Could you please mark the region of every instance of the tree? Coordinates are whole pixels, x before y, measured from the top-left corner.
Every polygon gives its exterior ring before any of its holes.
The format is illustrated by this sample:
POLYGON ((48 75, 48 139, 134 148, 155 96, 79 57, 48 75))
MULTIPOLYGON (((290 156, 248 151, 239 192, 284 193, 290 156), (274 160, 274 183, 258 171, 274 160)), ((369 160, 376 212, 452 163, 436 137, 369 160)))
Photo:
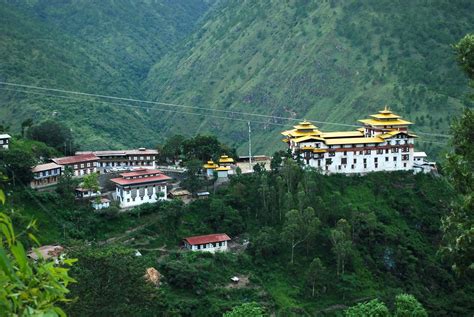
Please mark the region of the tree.
POLYGON ((28 136, 30 139, 43 142, 61 152, 66 155, 70 155, 75 153, 76 149, 71 131, 71 130, 61 123, 54 121, 48 120, 50 121, 45 121, 37 125, 34 125, 28 129, 28 136))
POLYGON ((25 120, 21 123, 21 134, 23 138, 25 135, 25 130, 33 125, 33 119, 30 118, 25 120))
POLYGON ((474 78, 474 34, 468 34, 458 42, 454 47, 456 52, 457 58, 458 63, 472 81, 474 78))
POLYGON ((77 185, 77 181, 73 178, 73 172, 72 168, 68 167, 66 167, 62 174, 59 178, 57 187, 56 188, 56 192, 61 196, 62 200, 69 203, 73 203, 75 195, 74 196, 75 189, 77 185))
POLYGON ((202 182, 198 174, 201 170, 202 165, 201 161, 194 159, 193 160, 187 161, 185 165, 187 169, 186 174, 186 178, 182 181, 182 185, 192 193, 195 194, 199 189, 202 185, 202 182))
POLYGON ((274 228, 268 227, 262 227, 259 231, 253 238, 250 242, 248 249, 250 254, 252 254, 254 261, 258 264, 263 264, 267 262, 267 260, 272 258, 278 254, 280 250, 280 241, 279 237, 277 233, 274 228))
MULTIPOLYGON (((46 260, 40 257, 39 261, 29 261, 24 247, 20 240, 20 236, 15 233, 12 222, 7 214, 0 212, 0 280, 2 284, 0 291, 0 315, 5 316, 65 316, 65 312, 56 304, 67 301, 66 296, 69 292, 67 286, 75 280, 68 275, 68 269, 64 266, 70 266, 76 261, 72 259, 60 259, 60 263, 56 264, 53 260, 46 260)), ((36 227, 33 220, 22 234, 27 234, 29 241, 35 245, 40 244, 30 230, 36 227)), ((2 190, 0 190, 0 205, 6 201, 2 190)))
MULTIPOLYGON (((446 168, 452 184, 457 191, 462 197, 461 201, 455 205, 451 213, 442 220, 442 229, 444 234, 443 241, 442 253, 451 260, 453 269, 459 274, 463 274, 467 271, 474 272, 474 212, 474 165, 474 112, 470 109, 466 108, 461 118, 453 122, 451 129, 453 136, 452 142, 453 150, 447 157, 447 164, 446 168)), ((458 62, 470 79, 474 84, 474 34, 467 34, 459 43, 454 46, 456 50, 458 62)))
POLYGON ((350 317, 386 317, 390 316, 389 310, 384 303, 377 299, 375 299, 365 303, 360 303, 350 308, 345 311, 345 316, 350 317))
POLYGON ((428 315, 425 309, 418 301, 413 295, 407 294, 400 294, 396 296, 395 303, 395 310, 394 317, 427 317, 428 315))
POLYGON ((174 135, 168 139, 161 149, 160 153, 159 151, 160 160, 165 161, 170 160, 174 163, 178 160, 180 156, 183 152, 183 145, 185 140, 186 140, 184 136, 180 135, 174 135))
POLYGON ((352 249, 352 243, 350 233, 350 226, 345 219, 340 219, 337 223, 335 228, 331 230, 330 237, 331 242, 333 246, 332 250, 336 256, 337 268, 337 275, 344 274, 345 270, 345 265, 347 256, 349 255, 352 249))
POLYGON ((287 212, 286 216, 286 220, 283 231, 283 239, 286 239, 290 245, 291 249, 291 259, 290 263, 293 264, 294 262, 294 251, 296 247, 317 233, 320 225, 320 221, 315 212, 313 208, 309 207, 301 211, 294 209, 287 212))
POLYGON ((251 303, 245 303, 235 307, 230 311, 223 314, 223 317, 262 317, 265 315, 263 310, 258 304, 254 302, 249 302, 251 303))
POLYGON ((318 257, 314 258, 309 267, 308 272, 308 279, 310 282, 312 289, 312 297, 314 297, 316 288, 316 285, 321 283, 323 279, 323 275, 325 274, 326 269, 324 265, 318 257))
POLYGON ((7 174, 14 182, 18 181, 24 185, 27 186, 32 179, 33 178, 32 167, 36 165, 36 160, 31 152, 31 151, 21 148, 12 146, 8 151, 0 151, 0 165, 2 165, 6 168, 7 174))
POLYGON ((83 178, 83 182, 82 187, 85 189, 87 189, 94 193, 98 192, 100 189, 98 177, 98 174, 96 173, 90 173, 92 174, 85 175, 83 178))

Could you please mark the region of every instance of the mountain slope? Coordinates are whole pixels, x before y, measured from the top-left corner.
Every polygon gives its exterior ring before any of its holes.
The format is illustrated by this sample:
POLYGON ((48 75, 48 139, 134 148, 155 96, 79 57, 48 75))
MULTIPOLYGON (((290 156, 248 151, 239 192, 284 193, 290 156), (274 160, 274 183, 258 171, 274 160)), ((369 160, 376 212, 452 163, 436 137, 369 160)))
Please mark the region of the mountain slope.
MULTIPOLYGON (((150 66, 155 62, 175 44, 190 32, 199 18, 209 8, 206 1, 112 1, 93 2, 60 0, 56 1, 1 1, 0 12, 0 81, 95 93, 137 97, 143 96, 140 85, 150 66)), ((157 143, 155 131, 150 130, 150 114, 139 109, 116 105, 108 105, 98 102, 86 102, 75 99, 67 99, 2 90, 0 97, 0 122, 11 127, 15 131, 24 119, 33 118, 36 122, 53 116, 70 126, 84 148, 110 148, 128 146, 153 146, 157 143)))
MULTIPOLYGON (((395 111, 416 122, 415 130, 442 134, 447 131, 450 116, 458 113, 461 106, 469 103, 465 98, 467 83, 455 62, 450 45, 474 27, 472 16, 474 5, 471 1, 435 1, 428 4, 415 1, 403 4, 386 0, 369 0, 353 2, 339 1, 238 1, 230 0, 221 3, 217 9, 209 13, 202 28, 179 50, 179 54, 168 55, 152 69, 146 83, 150 98, 161 101, 287 117, 303 118, 352 124, 387 104, 395 111)), ((168 134, 175 132, 194 133, 200 131, 217 133, 238 145, 243 153, 247 137, 245 122, 235 122, 214 118, 194 117, 174 114, 169 116, 161 130, 168 134), (175 124, 186 118, 187 126, 175 124)), ((279 146, 278 132, 283 128, 268 123, 295 123, 259 117, 252 119, 266 122, 253 125, 255 150, 271 152, 279 146)), ((342 129, 336 126, 322 125, 326 129, 342 129)))

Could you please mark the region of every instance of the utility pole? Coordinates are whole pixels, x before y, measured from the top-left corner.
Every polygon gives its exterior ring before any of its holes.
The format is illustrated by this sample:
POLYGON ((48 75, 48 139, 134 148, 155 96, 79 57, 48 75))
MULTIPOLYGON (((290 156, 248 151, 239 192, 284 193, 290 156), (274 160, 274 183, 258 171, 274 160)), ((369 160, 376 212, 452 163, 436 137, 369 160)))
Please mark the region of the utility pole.
POLYGON ((249 166, 251 170, 252 167, 252 157, 251 140, 251 124, 249 120, 248 122, 248 128, 249 144, 249 166))

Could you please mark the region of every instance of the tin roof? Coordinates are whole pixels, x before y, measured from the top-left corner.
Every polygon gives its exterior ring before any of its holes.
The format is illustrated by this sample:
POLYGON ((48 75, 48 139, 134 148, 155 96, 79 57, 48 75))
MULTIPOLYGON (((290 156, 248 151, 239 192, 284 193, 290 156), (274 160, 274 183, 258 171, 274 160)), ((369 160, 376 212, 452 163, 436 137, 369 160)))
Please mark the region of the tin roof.
POLYGON ((53 158, 52 161, 60 165, 67 165, 79 163, 94 161, 95 161, 99 160, 97 156, 93 154, 85 154, 81 155, 69 156, 67 157, 53 158))
POLYGON ((192 245, 197 245, 202 244, 213 243, 217 242, 230 241, 231 239, 227 234, 221 233, 217 233, 219 234, 213 234, 197 236, 189 237, 183 239, 192 245))
POLYGON ((47 163, 45 164, 40 164, 34 167, 32 170, 33 173, 38 172, 40 172, 54 169, 61 168, 61 166, 55 163, 47 163))

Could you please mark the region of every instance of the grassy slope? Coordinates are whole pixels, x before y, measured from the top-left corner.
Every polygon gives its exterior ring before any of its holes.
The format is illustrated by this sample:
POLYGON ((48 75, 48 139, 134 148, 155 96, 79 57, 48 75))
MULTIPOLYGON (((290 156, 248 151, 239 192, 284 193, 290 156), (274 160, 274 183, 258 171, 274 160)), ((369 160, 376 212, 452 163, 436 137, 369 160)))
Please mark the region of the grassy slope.
MULTIPOLYGON (((142 3, 126 1, 100 1, 92 5, 86 1, 70 1, 62 0, 53 2, 47 1, 35 1, 31 2, 3 1, 0 7, 0 25, 2 32, 0 39, 0 79, 4 81, 64 89, 129 97, 141 97, 140 82, 146 75, 149 67, 191 30, 208 5, 203 1, 146 1, 142 3)), ((157 143, 155 131, 148 128, 155 119, 147 112, 134 108, 106 105, 96 102, 89 102, 15 93, 1 90, 0 99, 0 122, 17 130, 21 121, 32 117, 36 122, 54 116, 69 125, 84 148, 113 148, 127 146, 153 146, 157 143)))
MULTIPOLYGON (((424 175, 414 175, 403 173, 375 173, 362 177, 346 177, 338 175, 316 178, 319 191, 312 194, 309 201, 311 205, 320 198, 321 204, 315 207, 323 222, 322 232, 329 230, 340 216, 352 221, 350 210, 356 210, 363 214, 372 212, 376 215, 377 223, 372 236, 365 231, 354 243, 354 252, 348 264, 345 283, 335 278, 335 263, 330 243, 323 235, 307 255, 303 247, 298 248, 294 267, 289 264, 289 247, 282 244, 281 253, 270 261, 258 259, 259 263, 250 263, 245 259, 232 260, 224 270, 218 268, 218 263, 208 267, 206 256, 195 258, 196 266, 212 273, 205 289, 201 291, 172 287, 166 284, 162 290, 166 295, 166 304, 175 309, 181 309, 189 315, 205 316, 216 315, 241 301, 257 300, 286 316, 291 314, 313 316, 319 311, 341 304, 349 305, 363 298, 378 297, 390 303, 396 293, 407 292, 414 294, 435 315, 463 315, 473 307, 467 299, 472 290, 460 280, 456 280, 447 267, 441 262, 436 253, 438 249, 440 218, 446 212, 453 195, 444 180, 424 175), (310 292, 305 275, 311 260, 317 255, 328 268, 332 283, 327 285, 327 292, 314 299, 309 296, 310 292), (249 274, 256 289, 250 290, 244 294, 238 291, 226 291, 222 287, 232 274, 249 274)), ((165 246, 169 250, 176 249, 182 236, 213 232, 203 220, 209 216, 209 202, 201 200, 183 210, 185 214, 182 224, 171 236, 163 235, 160 212, 145 214, 139 217, 123 214, 119 218, 109 219, 77 206, 68 211, 63 207, 57 205, 45 195, 38 195, 36 199, 22 199, 21 217, 35 217, 39 219, 41 237, 51 243, 64 243, 62 226, 48 219, 56 213, 55 219, 64 224, 67 236, 81 240, 74 232, 82 232, 88 241, 96 241, 122 235, 127 229, 147 224, 138 230, 124 235, 118 242, 133 249, 138 249, 154 260, 162 254, 154 248, 165 246), (46 210, 36 204, 39 198, 46 210)), ((247 228, 246 233, 251 241, 266 224, 257 222, 252 214, 241 210, 247 228)), ((229 192, 225 191, 217 194, 221 198, 228 196, 229 192)), ((78 306, 89 307, 89 302, 79 302, 78 306)), ((252 176, 245 176, 237 182, 248 180, 252 176)), ((274 229, 279 233, 282 228, 275 224, 274 229)))
MULTIPOLYGON (((354 124, 356 119, 360 119, 388 104, 397 112, 416 122, 417 131, 446 132, 450 116, 457 114, 462 104, 466 104, 465 95, 467 84, 455 63, 450 45, 474 27, 471 15, 474 9, 471 1, 436 1, 426 5, 416 1, 402 5, 392 1, 365 0, 352 4, 345 1, 238 1, 228 0, 208 15, 205 24, 178 52, 161 60, 152 70, 147 81, 149 96, 157 100, 200 106, 310 119, 354 124)), ((214 118, 204 119, 194 116, 170 115, 169 123, 160 128, 166 133, 179 132, 189 133, 204 132, 220 133, 245 152, 246 122, 233 122, 214 118), (183 127, 180 123, 184 119, 189 123, 183 127)), ((271 152, 280 146, 278 132, 283 128, 264 124, 253 124, 255 150, 271 152)), ((342 129, 327 124, 324 129, 342 129)))

